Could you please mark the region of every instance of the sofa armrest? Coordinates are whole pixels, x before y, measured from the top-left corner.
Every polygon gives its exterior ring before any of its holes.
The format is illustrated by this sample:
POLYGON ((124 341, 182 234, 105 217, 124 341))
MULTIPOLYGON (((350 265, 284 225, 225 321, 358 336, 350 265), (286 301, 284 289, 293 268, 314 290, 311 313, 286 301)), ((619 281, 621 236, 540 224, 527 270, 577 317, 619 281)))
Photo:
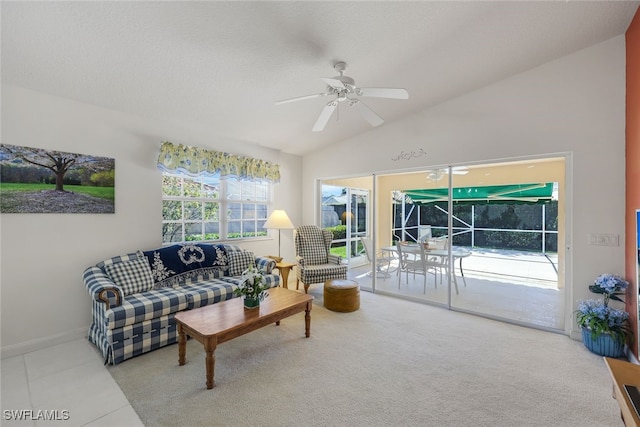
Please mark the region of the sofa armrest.
POLYGON ((266 274, 271 274, 273 270, 276 266, 276 262, 274 259, 266 257, 258 256, 256 256, 255 261, 256 268, 266 274))
POLYGON ((272 288, 273 287, 278 287, 280 284, 280 278, 279 274, 268 274, 264 276, 265 282, 265 284, 272 288))
POLYGON ((107 310, 112 307, 121 305, 123 296, 122 289, 114 283, 108 275, 101 269, 95 266, 93 266, 86 269, 83 274, 83 280, 86 288, 94 300, 104 302, 107 310))

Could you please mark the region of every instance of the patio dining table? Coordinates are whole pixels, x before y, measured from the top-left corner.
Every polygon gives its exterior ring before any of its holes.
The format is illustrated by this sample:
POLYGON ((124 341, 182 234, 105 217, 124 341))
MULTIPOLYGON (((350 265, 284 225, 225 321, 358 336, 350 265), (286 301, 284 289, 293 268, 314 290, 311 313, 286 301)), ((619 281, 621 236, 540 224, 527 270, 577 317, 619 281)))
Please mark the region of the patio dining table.
MULTIPOLYGON (((458 260, 460 270, 464 285, 466 288, 466 280, 464 275, 464 271, 462 267, 462 260, 467 257, 471 256, 471 251, 466 249, 456 247, 452 247, 451 251, 453 259, 453 263, 458 260)), ((443 258, 449 257, 449 253, 447 249, 425 249, 425 253, 431 256, 435 256, 443 258)), ((404 253, 420 254, 420 244, 405 244, 402 249, 404 253)), ((381 247, 381 251, 389 253, 393 257, 398 257, 397 246, 387 246, 385 247, 381 247)), ((453 280, 457 282, 455 272, 455 268, 454 271, 453 280)))

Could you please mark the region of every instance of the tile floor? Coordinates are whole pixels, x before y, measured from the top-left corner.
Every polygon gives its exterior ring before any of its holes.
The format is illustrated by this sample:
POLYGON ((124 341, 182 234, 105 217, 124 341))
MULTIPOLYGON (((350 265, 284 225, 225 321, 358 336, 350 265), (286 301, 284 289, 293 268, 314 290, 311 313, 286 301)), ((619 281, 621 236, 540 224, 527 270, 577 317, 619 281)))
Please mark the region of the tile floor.
POLYGON ((0 360, 0 381, 1 385, 0 404, 2 411, 1 426, 18 425, 22 427, 48 425, 54 424, 68 426, 120 426, 125 427, 144 426, 118 386, 104 366, 101 355, 85 338, 72 341, 22 355, 0 360), (46 421, 38 419, 38 411, 45 411, 62 419, 68 414, 68 421, 46 421), (20 421, 10 419, 12 415, 21 410, 32 410, 32 415, 20 421))

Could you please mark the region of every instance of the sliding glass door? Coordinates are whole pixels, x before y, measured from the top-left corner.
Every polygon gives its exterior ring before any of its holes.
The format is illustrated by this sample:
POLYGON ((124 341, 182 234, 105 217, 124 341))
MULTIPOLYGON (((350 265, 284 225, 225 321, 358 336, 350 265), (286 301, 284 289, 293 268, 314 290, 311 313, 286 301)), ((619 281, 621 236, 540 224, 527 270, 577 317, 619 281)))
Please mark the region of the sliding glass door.
POLYGON ((445 269, 446 251, 447 219, 446 210, 442 212, 438 211, 436 216, 426 210, 426 206, 416 202, 410 194, 429 188, 437 193, 435 201, 444 203, 445 208, 449 197, 448 181, 440 170, 426 170, 417 172, 376 175, 376 186, 375 209, 376 214, 374 231, 372 235, 375 244, 376 268, 373 275, 375 291, 440 305, 448 306, 448 278, 445 269), (424 249, 432 239, 431 254, 424 249))
POLYGON ((468 249, 471 256, 455 258, 453 268, 459 289, 451 293, 451 308, 519 323, 557 330, 564 330, 564 254, 558 250, 563 242, 565 178, 564 158, 552 158, 467 167, 468 174, 452 174, 453 208, 452 247, 468 249))
POLYGON ((565 247, 565 159, 561 157, 431 169, 323 182, 323 227, 334 227, 334 251, 340 254, 349 266, 348 277, 357 281, 363 289, 442 306, 451 309, 551 330, 564 330, 564 252, 557 249, 565 247))
MULTIPOLYGON (((345 264, 349 267, 350 276, 357 276, 368 273, 372 267, 367 257, 362 239, 370 234, 371 215, 370 210, 371 189, 365 188, 356 188, 351 185, 361 185, 371 182, 371 177, 354 179, 330 180, 321 183, 322 195, 322 208, 321 215, 322 227, 331 231, 334 237, 332 244, 331 253, 340 256, 345 264)), ((372 289, 372 283, 369 279, 360 284, 364 289, 372 289)))
POLYGON ((349 252, 346 256, 350 267, 354 267, 365 263, 364 248, 361 239, 367 236, 368 232, 369 216, 369 192, 366 190, 351 188, 347 188, 346 192, 348 196, 347 211, 348 213, 345 220, 346 232, 346 238, 349 248, 349 252))

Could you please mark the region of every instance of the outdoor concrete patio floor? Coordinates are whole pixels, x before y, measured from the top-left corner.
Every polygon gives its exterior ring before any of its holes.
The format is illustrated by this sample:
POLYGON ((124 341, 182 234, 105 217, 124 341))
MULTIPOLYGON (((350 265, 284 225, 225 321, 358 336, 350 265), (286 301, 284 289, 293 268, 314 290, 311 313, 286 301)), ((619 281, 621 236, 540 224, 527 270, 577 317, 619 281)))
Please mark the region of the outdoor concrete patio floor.
MULTIPOLYGON (((467 285, 466 288, 460 274, 458 261, 455 263, 459 294, 453 292, 451 301, 452 307, 534 326, 564 331, 564 325, 568 318, 564 313, 564 291, 558 288, 557 275, 552 264, 543 254, 527 252, 486 249, 473 249, 471 256, 463 259, 462 264, 467 285)), ((376 291, 446 305, 448 300, 446 281, 441 284, 438 278, 437 286, 434 274, 428 274, 425 293, 423 276, 409 274, 408 281, 403 273, 399 288, 397 271, 393 271, 384 279, 380 273, 376 283, 376 291)), ((369 264, 349 269, 348 276, 359 282, 364 289, 372 287, 371 275, 366 274, 371 270, 369 264)), ((557 265, 557 254, 548 255, 550 259, 557 265)), ((391 269, 397 266, 397 261, 393 261, 391 269)))

